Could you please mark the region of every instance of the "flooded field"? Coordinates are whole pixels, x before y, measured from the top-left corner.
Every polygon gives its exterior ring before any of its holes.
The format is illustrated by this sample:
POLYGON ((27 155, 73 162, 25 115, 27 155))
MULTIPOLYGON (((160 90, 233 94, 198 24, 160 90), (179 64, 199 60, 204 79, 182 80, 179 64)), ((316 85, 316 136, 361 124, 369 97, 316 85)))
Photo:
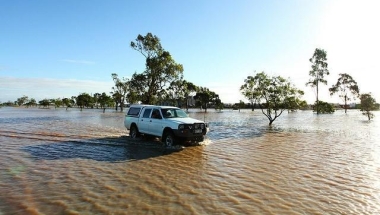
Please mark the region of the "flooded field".
POLYGON ((159 141, 149 139, 131 140, 123 124, 124 114, 109 110, 105 113, 97 110, 17 108, 0 108, 0 215, 15 214, 290 214, 380 214, 380 116, 376 111, 374 120, 369 122, 357 109, 348 112, 338 111, 331 115, 317 115, 308 110, 284 114, 269 129, 268 121, 259 110, 230 111, 202 113, 191 111, 189 116, 210 122, 210 131, 204 143, 199 146, 189 146, 179 151, 165 149, 159 141))

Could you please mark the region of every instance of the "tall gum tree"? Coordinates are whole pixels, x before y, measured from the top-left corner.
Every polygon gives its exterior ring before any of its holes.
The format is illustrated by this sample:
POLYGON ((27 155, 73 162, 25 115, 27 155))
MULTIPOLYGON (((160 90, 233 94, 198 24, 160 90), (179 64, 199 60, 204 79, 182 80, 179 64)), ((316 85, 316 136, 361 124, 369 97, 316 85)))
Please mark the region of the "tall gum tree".
POLYGON ((288 80, 280 76, 276 76, 272 77, 268 76, 265 72, 261 72, 253 76, 248 76, 244 84, 240 88, 241 93, 249 100, 255 103, 259 106, 263 114, 268 118, 270 126, 278 117, 280 117, 284 110, 291 108, 295 109, 298 103, 294 101, 300 101, 300 97, 305 93, 298 89, 288 80))
POLYGON ((345 73, 341 73, 338 78, 337 83, 330 88, 329 87, 330 95, 336 94, 334 93, 339 93, 339 97, 343 99, 344 103, 345 114, 346 112, 347 114, 347 101, 349 101, 354 97, 358 98, 359 94, 359 88, 356 81, 349 75, 345 73))
POLYGON ((144 72, 140 74, 134 73, 131 79, 131 87, 133 88, 133 92, 139 96, 142 103, 147 104, 154 104, 159 96, 159 93, 164 91, 173 81, 181 80, 183 77, 183 65, 176 63, 168 51, 165 51, 161 45, 159 37, 147 32, 146 36, 139 35, 134 42, 133 40, 129 46, 140 53, 145 57, 146 61, 145 65, 146 67, 144 72))
POLYGON ((307 83, 306 82, 306 86, 310 85, 311 87, 315 87, 316 89, 316 109, 318 115, 320 113, 319 108, 319 83, 323 83, 323 84, 327 85, 327 81, 328 80, 324 79, 325 75, 329 75, 328 65, 327 60, 327 53, 325 50, 316 48, 314 53, 312 57, 308 60, 312 63, 312 69, 308 72, 311 77, 307 83))

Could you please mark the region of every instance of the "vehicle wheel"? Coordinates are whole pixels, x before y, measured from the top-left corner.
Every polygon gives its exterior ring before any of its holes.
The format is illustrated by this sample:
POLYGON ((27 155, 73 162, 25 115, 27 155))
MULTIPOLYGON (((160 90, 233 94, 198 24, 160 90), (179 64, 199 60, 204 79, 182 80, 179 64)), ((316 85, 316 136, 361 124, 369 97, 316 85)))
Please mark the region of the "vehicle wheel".
POLYGON ((130 137, 135 139, 136 138, 140 136, 140 135, 136 126, 134 124, 130 129, 129 135, 130 137))
POLYGON ((167 147, 171 147, 173 146, 175 142, 175 138, 172 132, 170 131, 166 131, 163 138, 164 146, 167 147))

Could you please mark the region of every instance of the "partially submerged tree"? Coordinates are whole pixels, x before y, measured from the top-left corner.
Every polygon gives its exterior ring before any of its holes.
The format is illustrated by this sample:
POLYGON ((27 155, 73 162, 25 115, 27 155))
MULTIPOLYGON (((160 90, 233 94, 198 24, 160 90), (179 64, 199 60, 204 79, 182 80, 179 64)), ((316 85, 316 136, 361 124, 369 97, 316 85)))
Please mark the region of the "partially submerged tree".
MULTIPOLYGON (((285 99, 288 105, 287 110, 288 108, 288 112, 291 112, 295 111, 299 109, 303 109, 307 108, 308 105, 306 101, 294 96, 293 96, 285 99)), ((303 94, 302 92, 301 96, 303 94)))
POLYGON ((67 111, 69 107, 72 107, 72 104, 76 102, 72 101, 72 99, 68 98, 63 98, 62 101, 63 104, 66 108, 67 111))
POLYGON ((310 80, 306 84, 306 86, 309 85, 312 87, 316 87, 316 111, 318 115, 320 113, 319 108, 319 96, 318 98, 319 92, 319 83, 327 84, 327 80, 324 79, 325 75, 329 75, 327 60, 327 54, 325 50, 317 48, 314 53, 312 57, 308 60, 312 63, 312 68, 309 74, 311 76, 310 80))
POLYGON ((106 108, 108 107, 112 107, 114 105, 114 101, 111 96, 108 96, 104 91, 103 93, 99 95, 98 100, 98 102, 101 108, 103 109, 103 113, 104 113, 106 108))
POLYGON ((242 95, 250 101, 252 107, 252 111, 254 111, 254 107, 256 103, 256 102, 259 98, 259 92, 255 90, 257 86, 257 84, 255 80, 252 76, 248 76, 244 81, 244 83, 240 88, 242 95))
POLYGON ((172 57, 169 52, 164 50, 161 45, 160 41, 158 37, 149 33, 145 36, 139 35, 136 40, 131 42, 131 47, 141 53, 145 57, 146 61, 145 65, 146 67, 144 72, 140 74, 134 73, 131 80, 131 87, 133 88, 133 92, 139 96, 142 103, 149 104, 154 104, 157 100, 159 93, 166 89, 170 83, 174 81, 181 80, 183 76, 183 67, 181 64, 177 64, 172 57))
POLYGON ((319 112, 319 113, 324 114, 330 114, 335 112, 334 106, 332 104, 322 101, 318 101, 318 105, 317 103, 314 104, 313 111, 317 111, 317 107, 319 112))
POLYGON ((91 96, 87 93, 83 93, 81 94, 77 96, 79 97, 76 97, 76 103, 80 108, 81 112, 84 107, 90 108, 88 107, 93 107, 93 100, 92 96, 91 96))
POLYGON ((25 103, 26 107, 37 106, 37 103, 35 99, 33 98, 30 99, 25 103))
POLYGON ((297 103, 293 102, 300 98, 304 92, 296 88, 286 79, 280 76, 270 77, 265 72, 261 72, 253 76, 248 76, 244 83, 240 89, 245 89, 242 93, 248 99, 254 99, 253 102, 258 104, 263 114, 268 118, 270 126, 283 112, 283 111, 289 108, 294 108, 297 103), (247 83, 251 83, 249 88, 245 86, 247 83), (251 91, 247 90, 251 88, 251 91))
POLYGON ((113 92, 113 97, 116 103, 116 112, 117 110, 118 104, 120 107, 120 111, 122 112, 127 95, 130 90, 130 83, 129 79, 125 78, 120 79, 116 73, 112 73, 112 78, 116 86, 112 87, 113 92))
POLYGON ((349 75, 345 73, 341 74, 339 74, 340 77, 338 78, 337 83, 330 88, 329 87, 330 95, 336 94, 334 93, 339 93, 339 97, 343 99, 344 103, 345 114, 346 112, 347 114, 347 101, 349 101, 354 97, 358 97, 359 95, 359 88, 356 81, 349 75))
POLYGON ((44 99, 38 102, 40 106, 42 106, 44 108, 49 108, 50 102, 50 100, 48 99, 44 99))
POLYGON ((184 97, 185 101, 184 101, 186 105, 186 109, 188 112, 189 106, 189 100, 196 94, 198 87, 191 82, 189 82, 185 80, 183 80, 183 83, 182 83, 184 87, 183 89, 184 91, 184 97))
POLYGON ((50 102, 52 104, 54 104, 55 108, 55 109, 63 105, 63 101, 59 98, 57 99, 51 99, 50 102))
POLYGON ((182 79, 180 80, 173 81, 165 92, 166 96, 166 99, 170 101, 176 106, 181 107, 185 106, 187 111, 188 110, 189 104, 188 100, 193 94, 194 96, 196 92, 198 88, 198 87, 192 83, 182 79))
POLYGON ((361 108, 362 114, 367 116, 369 121, 370 120, 373 118, 374 118, 374 114, 370 111, 376 110, 376 102, 375 100, 370 93, 366 93, 368 94, 361 94, 360 96, 361 104, 361 108))
POLYGON ((212 106, 218 106, 221 102, 220 98, 219 100, 219 95, 205 87, 200 87, 199 86, 198 91, 194 97, 198 106, 199 106, 207 112, 207 109, 212 106))
POLYGON ((18 98, 16 102, 18 106, 21 106, 28 102, 28 96, 24 96, 26 95, 22 96, 21 98, 18 98))

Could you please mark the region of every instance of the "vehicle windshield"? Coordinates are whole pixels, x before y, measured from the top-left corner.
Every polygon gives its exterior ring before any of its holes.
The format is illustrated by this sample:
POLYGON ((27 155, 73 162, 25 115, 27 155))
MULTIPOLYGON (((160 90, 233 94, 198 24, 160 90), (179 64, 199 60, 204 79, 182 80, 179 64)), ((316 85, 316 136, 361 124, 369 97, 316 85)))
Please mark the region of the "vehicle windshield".
POLYGON ((187 118, 188 116, 182 109, 178 109, 170 108, 171 109, 167 108, 169 109, 162 109, 162 114, 164 118, 187 118))

